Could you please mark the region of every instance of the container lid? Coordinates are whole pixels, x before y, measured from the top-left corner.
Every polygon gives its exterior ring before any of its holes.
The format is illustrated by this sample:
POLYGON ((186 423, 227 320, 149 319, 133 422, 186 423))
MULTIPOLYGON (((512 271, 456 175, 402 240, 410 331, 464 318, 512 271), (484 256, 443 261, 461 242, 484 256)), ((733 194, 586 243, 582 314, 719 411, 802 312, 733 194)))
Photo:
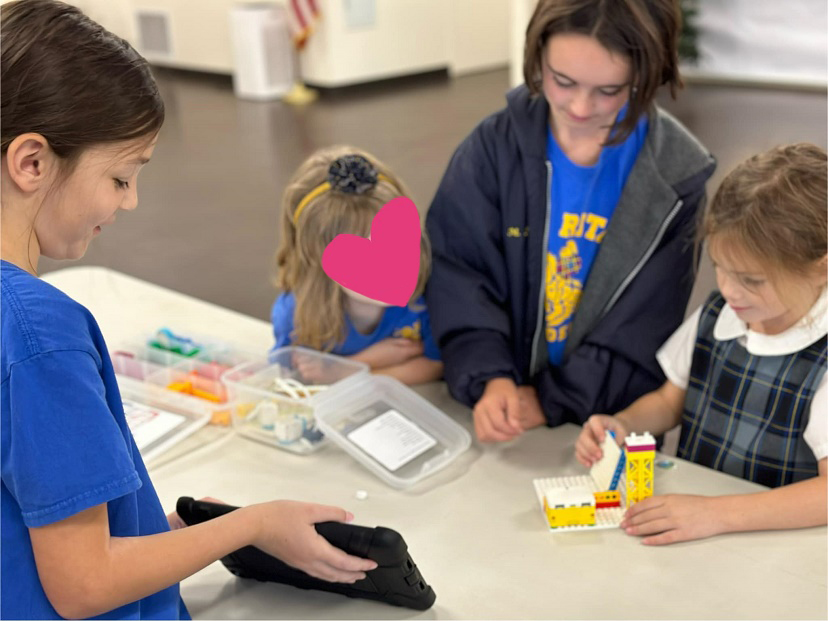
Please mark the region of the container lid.
POLYGON ((428 401, 397 380, 383 376, 360 376, 334 389, 314 396, 312 400, 318 425, 326 436, 390 485, 397 488, 406 488, 445 467, 471 445, 471 438, 467 431, 428 401))
POLYGON ((297 381, 304 389, 316 387, 332 387, 346 379, 356 375, 367 375, 369 371, 368 365, 339 356, 297 346, 287 346, 275 350, 269 354, 267 360, 256 360, 236 366, 222 375, 222 380, 231 386, 258 393, 261 398, 277 396, 283 400, 288 400, 298 403, 308 403, 308 390, 299 389, 292 397, 289 384, 284 386, 287 392, 274 387, 274 380, 297 381))

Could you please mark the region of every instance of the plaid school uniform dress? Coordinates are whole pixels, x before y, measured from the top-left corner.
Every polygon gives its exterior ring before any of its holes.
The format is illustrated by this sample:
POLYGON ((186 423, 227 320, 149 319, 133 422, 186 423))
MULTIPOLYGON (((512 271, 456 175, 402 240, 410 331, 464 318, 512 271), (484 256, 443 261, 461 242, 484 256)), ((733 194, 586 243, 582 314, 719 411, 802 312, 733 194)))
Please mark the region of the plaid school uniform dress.
POLYGON ((808 421, 812 398, 826 370, 826 337, 822 336, 804 349, 791 354, 762 356, 753 355, 736 339, 719 341, 714 338, 714 327, 725 302, 720 294, 714 293, 708 299, 701 313, 686 396, 678 452, 679 457, 770 487, 776 487, 818 475, 817 460, 803 436, 808 421))

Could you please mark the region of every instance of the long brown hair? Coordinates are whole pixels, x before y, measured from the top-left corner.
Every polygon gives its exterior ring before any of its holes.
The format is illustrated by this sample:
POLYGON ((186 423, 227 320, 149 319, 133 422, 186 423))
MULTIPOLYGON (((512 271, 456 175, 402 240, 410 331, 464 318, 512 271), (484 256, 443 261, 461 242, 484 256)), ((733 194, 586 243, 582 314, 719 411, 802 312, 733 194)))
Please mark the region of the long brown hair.
MULTIPOLYGON (((292 292, 295 297, 294 332, 292 340, 297 344, 328 351, 345 337, 345 295, 341 287, 326 275, 322 267, 322 255, 328 244, 339 234, 346 233, 367 237, 370 233, 373 218, 388 201, 401 196, 412 197, 403 182, 386 166, 371 154, 350 146, 335 146, 316 151, 296 171, 283 194, 279 246, 276 256, 276 285, 285 292, 292 292), (330 190, 323 192, 304 206, 297 223, 295 216, 299 203, 313 190, 325 181, 332 163, 345 155, 360 155, 369 161, 381 176, 373 189, 361 194, 351 194, 330 190)), ((411 299, 412 303, 421 295, 430 272, 430 245, 424 229, 421 238, 421 260, 418 282, 411 299)))
POLYGON ((607 145, 621 144, 633 130, 641 116, 650 110, 658 88, 668 83, 673 99, 682 84, 678 67, 678 39, 681 27, 681 11, 677 0, 540 0, 527 27, 524 52, 524 80, 532 95, 541 94, 543 54, 550 37, 560 33, 575 33, 593 37, 605 48, 629 58, 631 65, 631 93, 627 115, 612 130, 607 145))
POLYGON ((0 7, 0 116, 2 123, 0 134, 0 153, 5 154, 10 144, 16 137, 29 132, 41 134, 60 159, 64 175, 69 172, 84 149, 93 146, 155 136, 164 122, 164 105, 146 61, 127 43, 87 17, 77 8, 55 0, 16 0, 0 7))
POLYGON ((809 142, 774 147, 763 153, 755 155, 740 164, 725 177, 710 204, 704 212, 697 235, 697 247, 706 239, 714 238, 726 243, 728 252, 745 254, 766 268, 776 289, 784 295, 796 295, 794 284, 798 279, 813 275, 815 270, 825 271, 824 261, 828 252, 828 157, 825 150, 809 142))

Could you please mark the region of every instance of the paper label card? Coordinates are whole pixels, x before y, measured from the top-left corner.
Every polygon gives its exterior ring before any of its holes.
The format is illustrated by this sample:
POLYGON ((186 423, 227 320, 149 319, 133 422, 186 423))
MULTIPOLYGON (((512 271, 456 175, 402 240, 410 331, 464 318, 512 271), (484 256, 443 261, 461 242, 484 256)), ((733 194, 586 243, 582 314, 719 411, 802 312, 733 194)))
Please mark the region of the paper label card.
POLYGON ((395 471, 437 444, 435 439, 397 411, 392 409, 376 417, 348 434, 348 439, 390 471, 395 471))
POLYGON ((123 404, 127 422, 139 450, 143 450, 188 420, 185 416, 162 410, 123 398, 123 404))

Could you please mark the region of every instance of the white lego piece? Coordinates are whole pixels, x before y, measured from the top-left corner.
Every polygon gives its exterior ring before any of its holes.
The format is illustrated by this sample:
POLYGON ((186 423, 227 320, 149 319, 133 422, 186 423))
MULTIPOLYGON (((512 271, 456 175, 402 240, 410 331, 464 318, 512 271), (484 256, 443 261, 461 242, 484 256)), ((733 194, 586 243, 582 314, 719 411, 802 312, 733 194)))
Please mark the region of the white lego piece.
POLYGON ((310 397, 317 393, 327 389, 328 385, 306 385, 299 381, 293 378, 275 378, 273 381, 272 390, 285 394, 291 398, 296 399, 302 399, 310 397))
POLYGON ((582 486, 576 486, 572 487, 554 487, 546 490, 545 495, 547 506, 551 508, 561 507, 582 506, 591 504, 594 505, 595 501, 593 493, 589 488, 582 486))
POLYGON ((611 483, 622 458, 622 452, 615 439, 609 432, 606 432, 602 443, 600 447, 602 451, 602 458, 592 466, 590 470, 590 476, 594 481, 598 489, 595 491, 609 491, 611 488, 611 483))
POLYGON ((625 438, 625 443, 628 448, 649 449, 655 450, 655 444, 656 446, 655 438, 648 432, 638 435, 634 432, 625 438))

